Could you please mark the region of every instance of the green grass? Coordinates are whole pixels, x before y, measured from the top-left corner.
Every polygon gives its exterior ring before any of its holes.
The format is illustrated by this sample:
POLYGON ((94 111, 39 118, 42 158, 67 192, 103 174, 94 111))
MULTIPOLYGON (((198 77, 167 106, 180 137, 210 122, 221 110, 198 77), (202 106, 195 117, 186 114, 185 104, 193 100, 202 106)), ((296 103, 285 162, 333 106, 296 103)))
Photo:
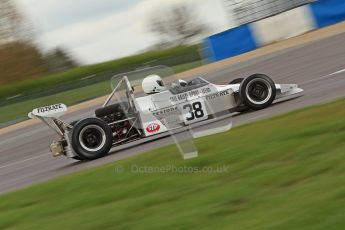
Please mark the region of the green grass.
MULTIPOLYGON (((0 124, 20 119, 24 119, 28 116, 26 115, 35 108, 58 103, 63 103, 69 106, 84 101, 91 99, 109 94, 111 91, 110 81, 105 81, 107 82, 102 82, 85 87, 80 88, 66 91, 56 94, 48 96, 41 97, 37 99, 32 99, 21 102, 8 105, 0 107, 0 124)), ((194 62, 180 65, 173 67, 174 71, 177 73, 182 72, 199 66, 203 63, 199 60, 198 62, 194 62)))
POLYGON ((302 110, 268 120, 239 127, 229 132, 195 140, 201 157, 187 161, 183 161, 174 146, 165 147, 143 155, 67 176, 36 186, 0 197, 0 229, 161 229, 288 229, 343 229, 345 225, 345 125, 345 99, 333 103, 302 110), (228 171, 220 173, 183 173, 171 172, 167 173, 141 174, 135 173, 130 170, 134 165, 143 166, 164 167, 168 165, 195 167, 228 167, 228 171), (120 167, 124 167, 125 173, 116 173, 120 167))

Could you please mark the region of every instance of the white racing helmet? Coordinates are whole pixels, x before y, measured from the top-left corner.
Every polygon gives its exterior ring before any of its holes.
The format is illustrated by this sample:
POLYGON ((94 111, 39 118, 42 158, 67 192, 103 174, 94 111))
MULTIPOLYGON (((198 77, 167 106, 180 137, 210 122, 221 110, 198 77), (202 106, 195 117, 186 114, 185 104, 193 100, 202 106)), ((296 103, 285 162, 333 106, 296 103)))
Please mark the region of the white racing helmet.
POLYGON ((166 88, 164 85, 164 83, 161 77, 157 75, 152 75, 148 76, 143 80, 142 85, 143 91, 147 94, 152 94, 161 92, 166 90, 166 88))

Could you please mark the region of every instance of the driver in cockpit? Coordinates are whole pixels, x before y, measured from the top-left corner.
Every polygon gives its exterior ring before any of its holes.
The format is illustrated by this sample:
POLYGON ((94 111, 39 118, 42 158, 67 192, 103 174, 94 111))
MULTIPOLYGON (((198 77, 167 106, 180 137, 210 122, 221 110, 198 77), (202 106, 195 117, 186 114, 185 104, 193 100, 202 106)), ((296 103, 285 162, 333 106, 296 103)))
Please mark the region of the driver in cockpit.
POLYGON ((142 87, 144 92, 149 95, 159 93, 164 91, 167 90, 163 81, 161 77, 157 75, 150 75, 145 78, 142 83, 142 87))

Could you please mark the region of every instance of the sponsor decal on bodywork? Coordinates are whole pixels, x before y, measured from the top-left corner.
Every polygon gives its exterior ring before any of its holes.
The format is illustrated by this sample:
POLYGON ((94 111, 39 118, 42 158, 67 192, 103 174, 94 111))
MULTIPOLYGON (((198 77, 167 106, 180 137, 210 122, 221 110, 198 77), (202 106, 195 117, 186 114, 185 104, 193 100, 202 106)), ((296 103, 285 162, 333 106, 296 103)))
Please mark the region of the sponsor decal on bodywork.
POLYGON ((170 98, 170 101, 174 103, 184 102, 185 101, 192 100, 199 97, 205 97, 206 100, 211 100, 220 97, 226 96, 231 94, 231 89, 224 90, 219 92, 211 93, 212 92, 211 88, 207 87, 208 88, 203 88, 191 91, 177 95, 170 98))
POLYGON ((179 106, 171 106, 173 107, 168 107, 163 109, 152 112, 152 115, 159 121, 164 125, 167 126, 171 128, 179 127, 182 125, 183 121, 181 117, 181 110, 179 106))
POLYGON ((221 97, 226 96, 231 94, 231 90, 229 89, 227 90, 226 90, 219 92, 211 94, 206 96, 206 100, 211 100, 221 97))
POLYGON ((178 111, 178 107, 177 106, 173 106, 173 107, 166 108, 158 111, 153 112, 153 115, 156 116, 166 115, 174 112, 178 111))
POLYGON ((160 125, 156 123, 151 123, 153 124, 149 124, 146 129, 147 132, 150 133, 154 133, 159 132, 160 128, 160 125))
POLYGON ((184 101, 199 97, 207 94, 213 91, 208 87, 207 87, 205 88, 204 88, 193 90, 174 96, 170 98, 170 101, 174 103, 182 101, 184 101))
POLYGON ((65 108, 63 106, 62 104, 57 104, 55 105, 47 106, 39 108, 36 109, 36 110, 38 114, 43 113, 54 111, 60 110, 65 108))

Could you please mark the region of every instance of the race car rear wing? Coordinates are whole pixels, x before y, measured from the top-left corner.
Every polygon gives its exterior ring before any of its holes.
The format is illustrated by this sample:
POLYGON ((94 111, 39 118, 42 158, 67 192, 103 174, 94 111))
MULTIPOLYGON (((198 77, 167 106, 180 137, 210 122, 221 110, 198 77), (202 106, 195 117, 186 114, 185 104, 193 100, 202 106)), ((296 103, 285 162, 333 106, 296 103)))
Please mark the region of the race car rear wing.
POLYGON ((60 119, 58 118, 60 117, 67 112, 67 106, 61 103, 57 104, 34 109, 34 110, 27 115, 31 119, 38 119, 40 120, 53 130, 60 136, 63 137, 66 129, 70 129, 74 127, 60 119))

